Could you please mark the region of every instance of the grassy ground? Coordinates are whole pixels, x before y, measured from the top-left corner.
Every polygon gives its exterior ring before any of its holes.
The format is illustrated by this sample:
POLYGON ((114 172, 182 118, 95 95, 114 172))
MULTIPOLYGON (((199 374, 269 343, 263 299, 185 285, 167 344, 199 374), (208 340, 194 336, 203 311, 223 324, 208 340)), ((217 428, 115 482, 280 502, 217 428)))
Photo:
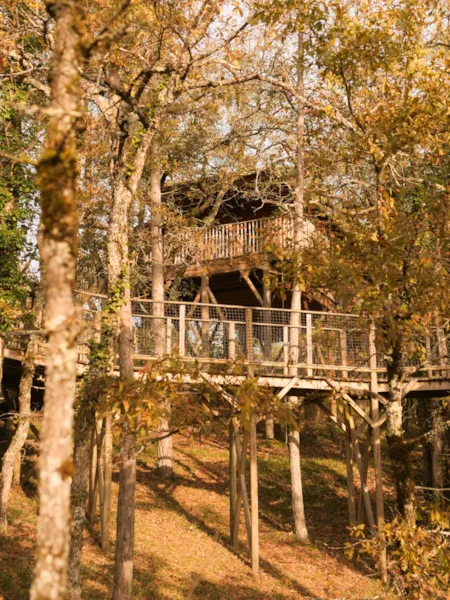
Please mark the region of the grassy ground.
MULTIPOLYGON (((347 504, 345 488, 345 464, 339 454, 337 444, 327 435, 313 436, 303 435, 303 472, 306 513, 311 541, 309 545, 300 545, 291 532, 289 467, 286 449, 280 442, 259 441, 260 504, 261 512, 261 578, 255 579, 251 574, 244 544, 244 529, 242 525, 239 553, 234 554, 228 546, 227 449, 223 440, 211 439, 201 442, 179 435, 175 441, 176 477, 169 483, 161 482, 156 475, 154 454, 150 452, 139 456, 136 513, 136 549, 134 598, 145 600, 220 600, 286 600, 290 599, 343 600, 358 600, 384 597, 373 573, 364 572, 362 566, 348 563, 341 548, 346 540, 347 504)), ((0 539, 0 599, 21 600, 27 598, 32 572, 37 503, 32 491, 15 489, 13 493, 8 534, 0 539)), ((105 556, 98 547, 95 530, 86 534, 83 565, 85 581, 84 598, 88 600, 109 598, 112 584, 114 548, 105 556)), ((117 476, 112 489, 117 497, 117 476)))

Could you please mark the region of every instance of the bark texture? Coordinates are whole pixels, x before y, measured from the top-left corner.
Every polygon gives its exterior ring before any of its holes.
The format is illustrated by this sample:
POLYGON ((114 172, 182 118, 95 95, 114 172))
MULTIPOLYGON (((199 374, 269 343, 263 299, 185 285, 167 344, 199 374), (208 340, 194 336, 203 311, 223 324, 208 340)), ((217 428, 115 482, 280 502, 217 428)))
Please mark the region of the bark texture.
MULTIPOLYGON (((298 100, 296 170, 296 183, 294 203, 294 241, 296 252, 300 252, 301 235, 304 213, 304 106, 300 99, 304 96, 303 47, 303 33, 299 31, 298 36, 297 81, 298 100)), ((300 455, 300 433, 291 429, 288 438, 290 461, 292 500, 292 508, 295 532, 301 540, 306 541, 308 537, 304 510, 300 455)), ((291 326, 290 333, 291 355, 290 359, 294 364, 299 362, 299 346, 301 319, 301 290, 299 282, 295 282, 291 302, 291 326)), ((297 375, 297 369, 290 367, 290 375, 297 375)), ((290 401, 297 401, 293 397, 290 401)))
MULTIPOLYGON (((127 144, 121 146, 122 150, 116 157, 113 180, 113 203, 110 221, 110 233, 108 241, 108 280, 109 296, 118 296, 120 305, 119 316, 119 360, 120 378, 125 379, 132 379, 134 374, 133 361, 133 336, 129 268, 128 235, 128 214, 133 198, 141 179, 147 156, 154 134, 153 130, 147 129, 133 158, 133 168, 131 176, 127 178, 127 144)), ((134 511, 136 476, 135 436, 133 432, 124 429, 119 460, 119 501, 118 505, 113 600, 132 600, 134 539, 134 511)))
POLYGON ((28 342, 22 366, 22 373, 19 390, 19 423, 9 446, 3 457, 2 470, 0 480, 0 530, 6 531, 7 525, 7 512, 9 495, 13 477, 14 464, 22 449, 27 438, 29 429, 31 412, 31 393, 32 385, 35 369, 34 363, 35 349, 35 341, 31 337, 28 342))
POLYGON ((289 430, 289 437, 290 469, 291 475, 291 491, 294 528, 296 534, 301 541, 306 541, 308 537, 304 508, 303 491, 301 469, 300 442, 300 435, 299 431, 289 430))
POLYGON ((414 527, 416 519, 415 501, 415 485, 411 455, 411 446, 405 439, 403 427, 403 420, 401 362, 401 352, 398 345, 392 353, 392 359, 388 367, 389 399, 389 403, 386 408, 387 424, 386 434, 389 450, 389 455, 395 479, 397 502, 397 508, 403 514, 410 525, 414 527))
MULTIPOLYGON (((166 338, 165 331, 164 308, 164 269, 162 220, 161 179, 161 170, 159 160, 159 145, 155 137, 152 144, 150 183, 151 215, 152 266, 152 287, 153 311, 154 317, 162 317, 154 319, 155 335, 155 354, 162 357, 165 353, 165 342, 166 338)), ((170 404, 166 402, 162 408, 165 414, 159 418, 158 431, 162 438, 157 443, 157 465, 160 475, 164 478, 169 478, 173 476, 173 445, 172 436, 167 435, 169 431, 170 404)))
POLYGON ((37 536, 37 562, 30 596, 32 600, 59 600, 67 595, 67 569, 70 529, 70 486, 73 467, 71 458, 72 450, 73 406, 76 388, 76 317, 73 301, 76 262, 77 234, 76 181, 78 175, 74 123, 76 118, 79 98, 79 45, 81 38, 79 27, 80 20, 79 3, 74 0, 47 0, 46 9, 55 18, 54 47, 51 62, 51 101, 52 115, 49 119, 45 149, 38 166, 39 184, 41 195, 42 232, 40 248, 45 306, 44 315, 44 326, 48 334, 44 410, 40 442, 39 481, 39 504, 40 508, 37 536))

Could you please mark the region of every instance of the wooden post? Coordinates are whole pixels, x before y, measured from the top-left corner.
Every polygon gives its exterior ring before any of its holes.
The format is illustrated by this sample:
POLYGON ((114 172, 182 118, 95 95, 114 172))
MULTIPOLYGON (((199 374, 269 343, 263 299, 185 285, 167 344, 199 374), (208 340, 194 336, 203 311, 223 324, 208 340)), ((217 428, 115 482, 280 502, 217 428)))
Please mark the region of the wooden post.
POLYGON ((283 370, 283 374, 286 375, 289 373, 289 366, 288 368, 289 362, 289 327, 284 325, 283 330, 283 363, 284 365, 283 370))
POLYGON ((106 552, 109 550, 110 538, 110 526, 111 504, 112 465, 112 447, 113 443, 112 434, 112 419, 110 415, 107 415, 104 420, 104 455, 103 459, 104 463, 104 479, 103 483, 104 491, 103 506, 101 547, 106 552))
POLYGON ((229 476, 230 480, 229 484, 230 502, 230 542, 233 547, 235 544, 235 540, 233 534, 235 525, 237 502, 237 457, 234 439, 234 428, 232 423, 230 423, 229 428, 229 476))
POLYGON ((202 351, 202 355, 205 359, 209 357, 209 324, 210 320, 209 305, 209 296, 208 292, 209 284, 209 279, 208 275, 202 275, 201 280, 201 300, 202 304, 201 309, 201 329, 202 351))
MULTIPOLYGON (((263 355, 265 361, 272 361, 272 336, 271 313, 269 310, 264 310, 264 321, 265 325, 263 329, 264 332, 263 337, 263 355)), ((271 288, 265 283, 267 275, 265 271, 263 274, 263 308, 271 308, 271 288)), ((266 417, 266 439, 274 439, 274 421, 273 414, 268 414, 266 417)))
POLYGON ((347 419, 345 419, 346 430, 345 435, 345 447, 346 461, 347 477, 348 499, 349 527, 353 527, 356 523, 356 507, 355 498, 354 475, 353 467, 354 463, 350 430, 347 419))
POLYGON ((375 530, 375 522, 366 479, 364 476, 364 472, 361 452, 358 439, 356 433, 353 416, 348 411, 347 420, 347 426, 350 430, 352 444, 353 446, 353 450, 359 472, 361 485, 361 491, 363 495, 367 518, 370 529, 374 534, 375 530))
POLYGON ((250 429, 250 474, 251 496, 251 557, 252 571, 254 575, 258 575, 260 570, 259 561, 259 514, 258 491, 257 447, 256 416, 253 414, 251 418, 250 429))
POLYGON ((244 513, 249 551, 251 557, 252 532, 251 531, 251 516, 246 483, 245 474, 246 458, 248 439, 248 432, 244 430, 242 449, 241 448, 239 438, 239 433, 236 425, 234 423, 234 440, 236 449, 237 459, 239 466, 239 484, 240 484, 237 502, 235 523, 235 527, 233 533, 233 540, 237 545, 239 523, 240 509, 241 501, 244 508, 244 513))
MULTIPOLYGON (((307 360, 307 365, 313 365, 313 353, 312 330, 312 317, 311 313, 306 313, 306 338, 307 360)), ((307 373, 308 377, 313 377, 313 369, 308 366, 307 373)))
POLYGON ((166 342, 166 352, 169 356, 170 355, 172 351, 172 318, 168 317, 167 320, 166 342))
POLYGON ((248 363, 248 371, 251 376, 253 376, 253 332, 252 309, 247 307, 245 315, 246 327, 246 355, 248 363))
POLYGON ((236 354, 236 346, 235 327, 235 323, 233 322, 229 322, 228 325, 228 356, 230 360, 235 360, 236 354))
POLYGON ((179 308, 179 353, 180 357, 186 356, 185 355, 186 329, 186 307, 183 303, 179 308))
MULTIPOLYGON (((341 358, 342 366, 347 366, 348 362, 347 351, 347 333, 345 329, 340 330, 340 340, 341 358)), ((342 374, 343 379, 347 379, 348 377, 348 371, 343 369, 342 374)))
MULTIPOLYGON (((384 509, 381 448, 380 428, 377 424, 379 420, 379 402, 377 397, 374 395, 371 398, 371 417, 375 427, 372 428, 373 440, 373 447, 375 474, 376 490, 376 510, 377 526, 378 532, 382 531, 384 524, 384 509)), ((376 368, 377 367, 376 338, 376 332, 374 323, 370 325, 369 338, 369 344, 371 375, 370 390, 375 394, 378 394, 378 384, 376 368)), ((384 536, 379 534, 379 566, 380 576, 383 583, 387 583, 388 578, 387 573, 387 566, 386 549, 384 536)))

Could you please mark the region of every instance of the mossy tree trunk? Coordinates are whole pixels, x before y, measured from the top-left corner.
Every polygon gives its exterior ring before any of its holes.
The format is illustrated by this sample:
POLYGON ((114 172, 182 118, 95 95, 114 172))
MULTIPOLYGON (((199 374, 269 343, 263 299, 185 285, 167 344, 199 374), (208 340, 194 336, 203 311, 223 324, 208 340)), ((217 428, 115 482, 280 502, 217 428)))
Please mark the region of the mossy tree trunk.
POLYGON ((73 297, 76 264, 78 219, 76 201, 76 182, 78 173, 74 124, 76 119, 80 94, 79 82, 80 44, 81 39, 79 3, 74 0, 49 0, 45 3, 49 13, 55 19, 54 44, 51 62, 51 109, 44 152, 38 164, 38 179, 41 201, 42 234, 39 245, 41 259, 44 300, 44 325, 48 338, 47 347, 44 413, 40 436, 39 481, 39 516, 37 532, 37 562, 30 596, 32 600, 59 600, 67 595, 67 569, 70 533, 70 490, 72 470, 73 407, 76 389, 76 368, 77 358, 76 343, 77 325, 73 297))

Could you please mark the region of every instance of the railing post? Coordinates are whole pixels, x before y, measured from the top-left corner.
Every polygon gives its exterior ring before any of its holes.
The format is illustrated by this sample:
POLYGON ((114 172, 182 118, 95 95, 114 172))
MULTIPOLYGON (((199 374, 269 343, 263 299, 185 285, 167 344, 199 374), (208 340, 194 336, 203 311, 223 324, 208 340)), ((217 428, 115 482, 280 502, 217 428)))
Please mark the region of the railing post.
POLYGON ((179 308, 179 354, 181 357, 185 356, 185 351, 186 329, 186 307, 183 303, 179 308))
POLYGON ((288 375, 289 356, 289 327, 284 325, 283 330, 283 365, 284 363, 283 373, 284 375, 288 375))
MULTIPOLYGON (((345 329, 341 329, 340 332, 340 342, 341 358, 342 366, 346 367, 348 365, 347 346, 347 333, 345 329)), ((348 379, 348 371, 343 369, 342 374, 343 379, 348 379)))
POLYGON ((248 370, 250 375, 253 376, 253 330, 252 309, 247 307, 245 315, 246 327, 246 357, 249 364, 248 370))
POLYGON ((172 351, 172 318, 168 317, 167 320, 167 325, 166 338, 167 346, 166 351, 168 355, 170 355, 172 351))
MULTIPOLYGON (((313 353, 312 330, 312 314, 307 312, 306 317, 306 338, 307 360, 307 364, 312 366, 313 362, 313 353)), ((313 368, 308 366, 307 373, 308 377, 313 377, 313 368)))
POLYGON ((236 347, 235 328, 235 324, 234 322, 230 322, 229 324, 228 322, 228 356, 230 360, 234 360, 236 356, 236 347))
MULTIPOLYGON (((373 394, 371 397, 371 415, 374 425, 372 429, 373 437, 373 447, 375 474, 376 492, 376 519, 378 532, 381 531, 384 525, 384 507, 383 490, 380 427, 378 424, 379 418, 379 402, 377 396, 378 392, 377 363, 376 338, 376 331, 374 322, 370 324, 369 339, 369 347, 371 375, 370 388, 373 394)), ((387 582, 386 548, 383 535, 379 535, 379 566, 380 576, 383 582, 387 582)))

